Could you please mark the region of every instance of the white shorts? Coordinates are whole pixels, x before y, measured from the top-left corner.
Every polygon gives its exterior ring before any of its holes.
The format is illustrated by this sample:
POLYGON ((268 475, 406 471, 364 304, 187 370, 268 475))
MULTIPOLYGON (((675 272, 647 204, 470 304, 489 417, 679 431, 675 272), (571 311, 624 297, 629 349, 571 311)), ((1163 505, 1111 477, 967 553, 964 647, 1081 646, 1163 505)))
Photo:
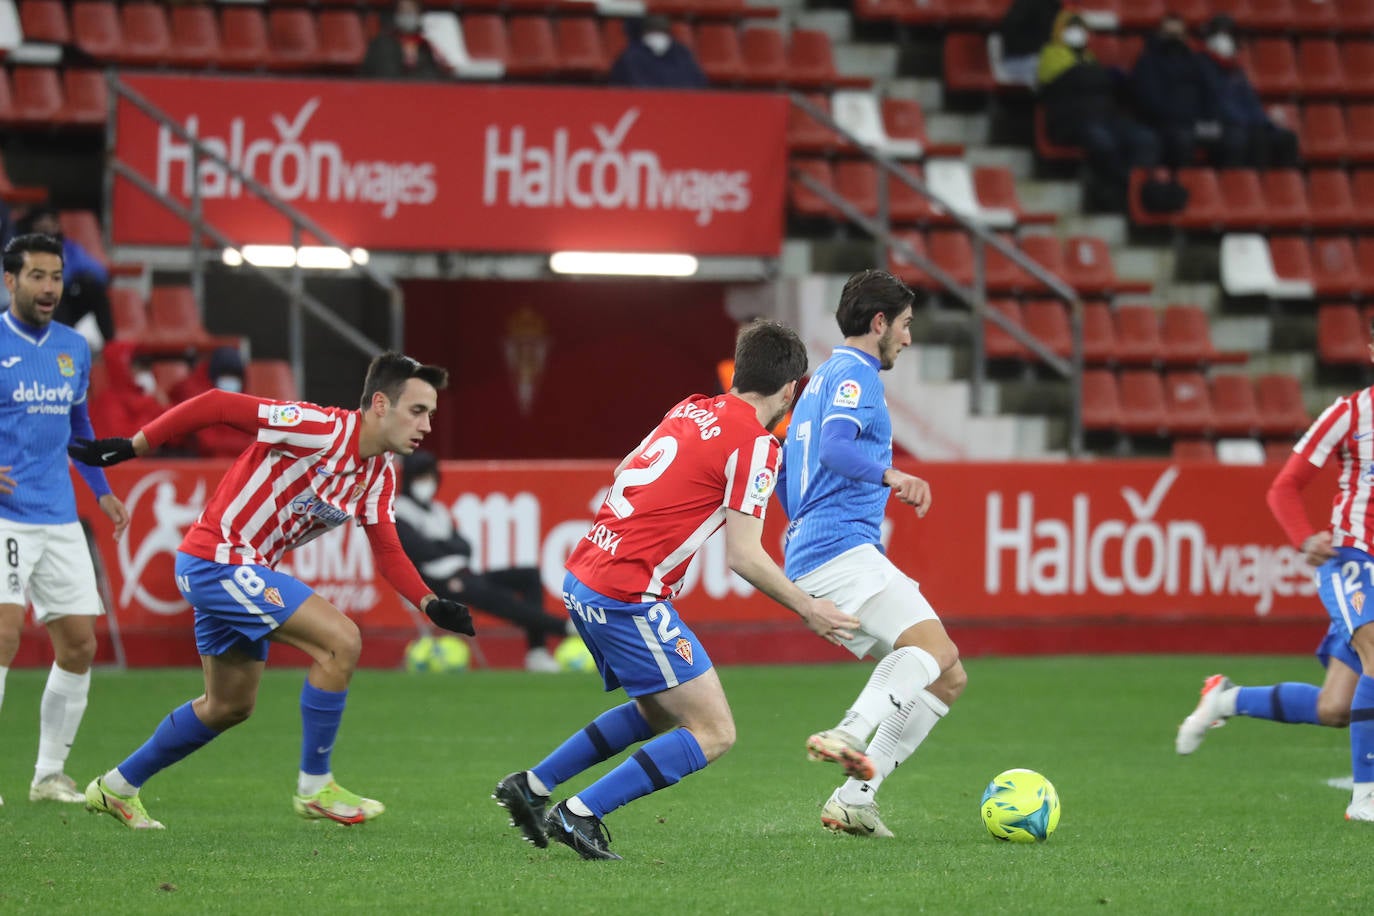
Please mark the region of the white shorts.
POLYGON ((79 615, 94 616, 102 614, 94 568, 81 522, 76 521, 55 525, 29 524, 0 519, 0 604, 24 605, 31 599, 37 623, 46 623, 63 616, 79 615))
POLYGON ((816 597, 831 600, 841 611, 860 619, 860 627, 854 638, 842 645, 859 658, 869 654, 878 659, 891 652, 901 634, 916 623, 939 618, 920 591, 919 585, 900 571, 888 558, 872 545, 862 545, 845 552, 795 581, 799 588, 816 597))

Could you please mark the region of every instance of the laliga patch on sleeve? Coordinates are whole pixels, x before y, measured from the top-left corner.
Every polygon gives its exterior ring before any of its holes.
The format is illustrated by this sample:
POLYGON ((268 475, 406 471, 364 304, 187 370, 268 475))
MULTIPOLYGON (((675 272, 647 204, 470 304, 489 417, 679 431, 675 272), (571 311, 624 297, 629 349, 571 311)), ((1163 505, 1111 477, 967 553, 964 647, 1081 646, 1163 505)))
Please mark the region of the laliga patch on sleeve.
POLYGON ((281 427, 294 427, 301 423, 303 416, 301 408, 295 404, 278 404, 268 407, 267 421, 270 426, 281 427))
POLYGON ((748 496, 749 500, 762 504, 766 503, 773 491, 776 483, 776 476, 772 470, 765 467, 756 472, 750 482, 748 496))
POLYGON ((861 387, 857 381, 849 379, 839 383, 833 402, 833 406, 849 408, 858 408, 861 395, 861 387))

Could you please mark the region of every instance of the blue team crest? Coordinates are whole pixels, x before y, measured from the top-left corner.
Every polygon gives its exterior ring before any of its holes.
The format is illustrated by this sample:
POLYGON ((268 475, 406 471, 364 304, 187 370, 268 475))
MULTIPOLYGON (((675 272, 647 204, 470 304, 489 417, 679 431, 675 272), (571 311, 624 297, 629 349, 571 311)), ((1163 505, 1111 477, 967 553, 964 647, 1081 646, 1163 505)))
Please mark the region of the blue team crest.
POLYGON ((72 357, 66 353, 62 353, 57 355, 57 364, 61 375, 65 377, 73 377, 75 374, 75 366, 72 357))

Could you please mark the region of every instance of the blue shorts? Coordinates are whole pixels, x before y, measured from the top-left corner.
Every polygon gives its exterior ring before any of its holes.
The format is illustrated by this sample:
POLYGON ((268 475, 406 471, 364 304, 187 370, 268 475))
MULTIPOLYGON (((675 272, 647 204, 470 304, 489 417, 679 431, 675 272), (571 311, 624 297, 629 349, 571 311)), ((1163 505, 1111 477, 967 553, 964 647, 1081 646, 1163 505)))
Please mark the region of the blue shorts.
POLYGON ((1314 574, 1320 598, 1332 622, 1332 630, 1348 643, 1356 630, 1367 623, 1374 622, 1374 558, 1364 551, 1347 547, 1338 547, 1334 558, 1320 565, 1314 574))
POLYGON ((712 663, 705 649, 692 631, 678 616, 670 602, 625 603, 601 594, 587 587, 569 572, 563 583, 563 598, 572 620, 587 646, 603 679, 606 691, 622 688, 631 697, 655 694, 700 676, 712 668, 712 663))
POLYGON ((178 551, 175 563, 176 583, 183 596, 194 608, 196 642, 200 655, 215 656, 237 649, 258 660, 266 660, 268 653, 267 636, 288 619, 314 593, 311 588, 292 577, 264 566, 215 563, 178 551))
POLYGON ((1333 622, 1314 653, 1323 666, 1328 668, 1331 660, 1340 661, 1357 673, 1363 673, 1362 661, 1350 645, 1342 623, 1339 627, 1333 622))

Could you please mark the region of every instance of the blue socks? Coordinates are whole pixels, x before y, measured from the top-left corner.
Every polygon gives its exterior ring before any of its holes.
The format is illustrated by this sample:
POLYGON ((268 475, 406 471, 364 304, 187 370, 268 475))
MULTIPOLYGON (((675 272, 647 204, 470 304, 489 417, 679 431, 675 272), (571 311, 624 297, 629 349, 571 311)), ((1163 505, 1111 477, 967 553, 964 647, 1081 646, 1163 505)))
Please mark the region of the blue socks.
POLYGON ((159 725, 148 741, 118 766, 119 774, 137 789, 159 771, 181 760, 210 741, 219 734, 202 723, 191 708, 193 704, 189 701, 170 713, 159 725))
POLYGON ((326 691, 315 687, 307 681, 303 686, 300 697, 300 706, 302 721, 302 744, 300 772, 312 775, 322 775, 330 772, 330 758, 346 703, 347 691, 326 691))
POLYGON ((531 770, 550 792, 559 784, 598 763, 614 756, 631 745, 652 737, 653 732, 633 700, 603 713, 578 733, 573 735, 544 760, 531 770))
POLYGON ((635 752, 624 762, 577 796, 596 817, 600 818, 631 801, 675 784, 688 775, 704 768, 707 761, 695 737, 683 727, 661 734, 635 752))
POLYGON ((1320 688, 1312 684, 1288 682, 1270 686, 1238 688, 1236 699, 1236 715, 1265 719, 1286 723, 1318 724, 1317 705, 1320 688))
POLYGON ((1350 738, 1353 780, 1357 784, 1374 782, 1374 678, 1362 674, 1357 684, 1351 707, 1350 738))

